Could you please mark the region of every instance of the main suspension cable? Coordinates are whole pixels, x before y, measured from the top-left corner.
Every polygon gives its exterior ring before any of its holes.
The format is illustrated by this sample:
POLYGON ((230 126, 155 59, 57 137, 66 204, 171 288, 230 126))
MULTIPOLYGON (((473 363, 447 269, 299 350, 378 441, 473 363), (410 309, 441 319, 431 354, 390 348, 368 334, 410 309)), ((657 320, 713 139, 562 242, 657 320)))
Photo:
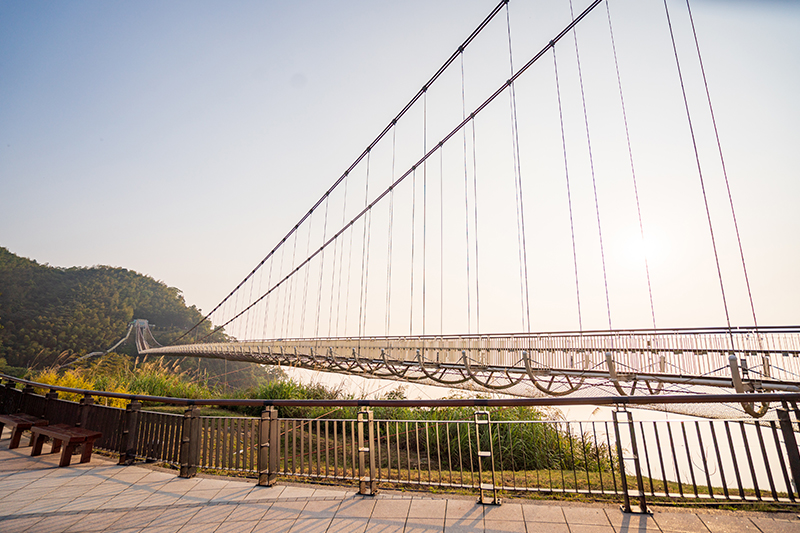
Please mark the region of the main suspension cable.
POLYGON ((318 249, 309 256, 299 265, 280 280, 270 289, 255 301, 224 323, 219 325, 200 340, 203 340, 215 332, 231 323, 281 286, 290 277, 319 254, 323 248, 329 245, 369 212, 377 204, 387 196, 391 190, 397 186, 408 177, 422 164, 456 135, 473 119, 502 94, 507 89, 534 64, 546 54, 548 50, 556 44, 576 25, 586 17, 603 0, 594 0, 583 12, 563 29, 530 59, 515 73, 486 99, 466 118, 448 133, 430 150, 408 170, 399 177, 386 189, 318 249))
POLYGON ((305 221, 339 185, 383 138, 423 95, 427 89, 437 80, 458 57, 464 49, 472 43, 475 39, 495 17, 509 0, 501 0, 489 14, 476 28, 423 86, 345 171, 300 220, 281 240, 229 294, 197 323, 173 342, 177 342, 196 329, 200 324, 204 322, 240 289, 265 263, 305 221))

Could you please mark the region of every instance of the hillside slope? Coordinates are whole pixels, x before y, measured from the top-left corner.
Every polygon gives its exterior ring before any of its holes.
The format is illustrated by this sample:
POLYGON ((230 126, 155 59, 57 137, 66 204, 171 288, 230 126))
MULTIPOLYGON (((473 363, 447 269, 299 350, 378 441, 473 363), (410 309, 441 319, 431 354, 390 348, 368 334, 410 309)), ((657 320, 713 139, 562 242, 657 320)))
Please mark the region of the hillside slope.
MULTIPOLYGON (((0 246, 0 356, 11 366, 40 368, 63 362, 92 351, 107 349, 123 337, 131 320, 135 318, 147 319, 152 324, 157 340, 163 344, 170 343, 203 316, 196 307, 187 305, 180 291, 150 277, 126 269, 105 266, 57 268, 15 255, 0 246)), ((213 360, 195 360, 181 362, 181 366, 208 370, 210 379, 235 370, 230 382, 237 382, 259 366, 213 360)), ((132 341, 116 350, 131 356, 137 355, 132 341)), ((222 340, 226 336, 218 331, 212 340, 222 340)), ((209 331, 209 324, 202 324, 201 336, 209 331)), ((241 385, 252 385, 253 380, 249 378, 241 385)))

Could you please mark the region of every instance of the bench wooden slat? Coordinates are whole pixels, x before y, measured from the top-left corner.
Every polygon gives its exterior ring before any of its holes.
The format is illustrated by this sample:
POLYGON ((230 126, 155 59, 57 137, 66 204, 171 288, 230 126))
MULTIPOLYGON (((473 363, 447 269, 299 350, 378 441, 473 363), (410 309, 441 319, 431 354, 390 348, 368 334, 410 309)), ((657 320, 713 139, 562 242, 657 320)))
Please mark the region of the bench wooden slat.
POLYGON ((37 456, 41 454, 44 442, 49 438, 53 440, 52 453, 58 452, 63 445, 59 466, 64 467, 70 464, 73 451, 79 446, 81 447, 81 463, 85 463, 90 461, 94 441, 102 437, 102 433, 82 428, 69 426, 65 424, 58 424, 50 426, 42 426, 32 427, 31 431, 34 436, 33 448, 30 456, 37 456))
MULTIPOLYGON (((43 419, 30 415, 22 413, 16 413, 18 414, 0 415, 0 434, 5 425, 8 425, 12 433, 9 445, 9 449, 14 449, 19 447, 20 442, 23 431, 28 430, 35 426, 44 426, 48 425, 48 420, 43 419)), ((33 445, 33 434, 32 436, 29 445, 33 445)))

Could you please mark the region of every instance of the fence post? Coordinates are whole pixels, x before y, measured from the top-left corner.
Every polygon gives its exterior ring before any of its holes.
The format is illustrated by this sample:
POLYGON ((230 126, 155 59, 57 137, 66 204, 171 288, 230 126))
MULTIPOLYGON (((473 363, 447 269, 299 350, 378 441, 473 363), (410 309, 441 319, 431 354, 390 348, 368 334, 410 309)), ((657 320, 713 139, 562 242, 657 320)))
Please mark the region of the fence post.
POLYGON ((262 410, 259 431, 259 442, 258 465, 259 474, 258 485, 267 486, 271 486, 275 484, 277 477, 278 464, 279 430, 278 411, 273 406, 262 410))
POLYGON ((85 429, 87 424, 88 419, 89 411, 94 403, 94 398, 90 395, 86 394, 80 401, 80 409, 79 420, 76 425, 85 429))
POLYGON ((119 445, 119 465, 130 465, 135 462, 136 454, 136 442, 139 414, 141 407, 141 403, 134 399, 127 405, 126 410, 122 417, 122 423, 123 427, 119 445))
POLYGON ((184 417, 182 425, 182 435, 180 453, 180 472, 179 477, 186 478, 190 478, 196 476, 199 459, 199 442, 200 438, 199 411, 196 406, 190 406, 184 413, 184 417))
POLYGON ((616 439, 617 455, 620 467, 620 475, 623 492, 624 503, 621 507, 624 513, 628 513, 645 514, 649 513, 646 502, 644 488, 644 484, 641 471, 632 413, 627 410, 614 410, 612 412, 615 435, 616 439), (636 477, 639 502, 639 506, 631 506, 628 486, 628 482, 625 470, 625 460, 632 460, 634 467, 634 472, 636 477), (628 425, 630 435, 631 449, 632 456, 627 458, 623 456, 623 445, 621 437, 620 428, 620 423, 628 425), (620 422, 618 417, 621 412, 625 414, 626 420, 620 422))
POLYGON ((10 392, 15 388, 16 383, 8 378, 5 383, 2 387, 2 397, 0 397, 0 414, 11 414, 12 412, 11 407, 13 395, 14 393, 10 392))
POLYGON ((45 404, 44 411, 41 418, 48 420, 52 417, 52 407, 54 402, 58 397, 58 393, 55 389, 50 389, 48 393, 45 394, 45 404))
POLYGON ((28 410, 29 398, 34 392, 34 387, 30 385, 25 385, 22 390, 22 394, 18 406, 18 412, 22 412, 28 414, 27 412, 28 410))
POLYGON ((479 474, 478 482, 479 488, 479 503, 483 504, 500 505, 502 500, 499 498, 496 483, 496 472, 494 463, 492 434, 490 413, 487 411, 476 411, 474 414, 477 459, 479 474), (483 477, 484 471, 484 467, 483 463, 484 459, 488 459, 491 467, 491 483, 485 483, 483 477), (487 450, 481 449, 481 434, 480 427, 486 425, 486 432, 488 435, 489 446, 487 450), (492 498, 490 502, 485 494, 486 491, 492 491, 492 498))
POLYGON ((800 495, 800 452, 798 449, 798 444, 794 432, 793 424, 790 417, 789 411, 784 404, 784 408, 776 410, 785 446, 790 468, 792 475, 795 493, 800 495))
POLYGON ((377 481, 375 478, 375 471, 374 436, 374 431, 373 412, 363 407, 357 414, 358 438, 359 468, 359 494, 374 496, 377 492, 377 481))

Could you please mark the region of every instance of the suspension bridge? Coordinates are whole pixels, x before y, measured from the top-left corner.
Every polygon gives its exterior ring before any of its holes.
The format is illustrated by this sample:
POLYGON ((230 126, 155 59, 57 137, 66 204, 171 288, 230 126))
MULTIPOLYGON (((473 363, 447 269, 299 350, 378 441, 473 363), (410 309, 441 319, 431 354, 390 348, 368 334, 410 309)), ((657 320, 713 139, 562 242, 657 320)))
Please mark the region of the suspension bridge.
MULTIPOLYGON (((620 60, 614 2, 571 0, 523 61, 512 37, 513 2, 499 2, 301 218, 225 298, 171 346, 159 345, 145 320, 135 321, 136 341, 140 354, 219 358, 526 396, 608 393, 626 395, 720 391, 745 392, 800 392, 800 327, 759 324, 698 32, 689 2, 663 2, 662 18, 675 114, 688 170, 671 187, 687 184, 677 217, 698 221, 685 232, 703 238, 705 260, 692 275, 714 289, 719 327, 659 327, 652 265, 645 253, 634 262, 637 270, 615 275, 609 241, 618 232, 631 232, 641 244, 648 241, 648 205, 642 193, 651 179, 647 158, 675 159, 672 149, 638 136, 630 102, 637 86, 625 86, 635 73, 620 60), (619 329, 620 308, 633 308, 642 327, 619 329), (735 253, 722 253, 726 234, 735 253), (732 320, 747 315, 745 326, 732 320)), ((767 405, 743 404, 751 416, 764 416, 767 405)), ((707 304, 705 294, 684 303, 684 309, 707 304)))

